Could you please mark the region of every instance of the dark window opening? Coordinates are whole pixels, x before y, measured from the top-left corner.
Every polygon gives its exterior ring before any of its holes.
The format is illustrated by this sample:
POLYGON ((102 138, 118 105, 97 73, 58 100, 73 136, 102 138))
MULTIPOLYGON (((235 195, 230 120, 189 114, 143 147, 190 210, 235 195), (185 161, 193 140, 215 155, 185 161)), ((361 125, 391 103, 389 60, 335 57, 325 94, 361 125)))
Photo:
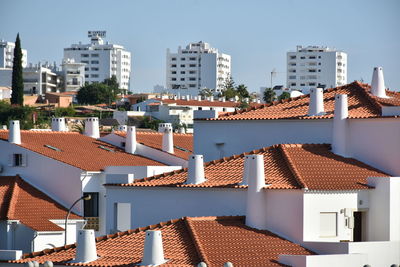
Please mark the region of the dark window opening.
POLYGON ((90 200, 84 200, 84 217, 98 217, 99 215, 99 193, 95 192, 84 192, 83 195, 84 196, 92 195, 90 200))

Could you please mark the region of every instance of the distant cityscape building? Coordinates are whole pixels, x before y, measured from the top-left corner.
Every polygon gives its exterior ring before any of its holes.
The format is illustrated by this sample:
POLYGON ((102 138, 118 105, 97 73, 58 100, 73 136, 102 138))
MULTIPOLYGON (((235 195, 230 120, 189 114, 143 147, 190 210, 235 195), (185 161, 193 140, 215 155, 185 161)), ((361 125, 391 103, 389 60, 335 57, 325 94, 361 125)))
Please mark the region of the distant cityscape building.
POLYGON ((24 94, 39 95, 43 95, 48 92, 58 92, 61 81, 60 78, 57 74, 57 68, 55 64, 53 65, 48 64, 47 62, 43 64, 39 62, 39 63, 34 65, 30 63, 29 66, 23 69, 24 94))
POLYGON ((88 37, 92 39, 90 44, 82 44, 80 41, 79 44, 73 44, 69 47, 64 49, 64 60, 69 59, 74 59, 76 62, 85 63, 85 81, 90 83, 97 82, 102 82, 113 75, 115 75, 119 84, 121 89, 129 89, 131 70, 131 53, 125 50, 123 46, 115 44, 111 44, 107 41, 105 43, 103 39, 105 36, 105 31, 88 31, 88 37))
POLYGON ((177 53, 171 53, 169 49, 167 49, 166 61, 166 87, 173 93, 180 93, 184 95, 189 94, 193 96, 197 96, 200 90, 205 88, 212 89, 216 93, 220 92, 223 87, 225 79, 229 77, 231 72, 231 56, 226 54, 220 53, 217 48, 212 48, 209 43, 201 42, 191 43, 183 50, 179 45, 177 53))
POLYGON ((291 89, 299 90, 304 93, 308 93, 310 89, 319 87, 326 88, 331 88, 343 85, 347 83, 347 55, 345 52, 324 46, 306 46, 308 47, 297 46, 296 52, 291 51, 287 52, 287 87, 291 89))
POLYGON ((85 63, 81 63, 77 62, 76 63, 74 59, 64 59, 61 66, 61 73, 60 73, 63 78, 63 91, 78 91, 80 87, 82 87, 85 83, 85 63))
MULTIPOLYGON (((13 66, 13 61, 14 53, 15 43, 2 40, 0 40, 0 68, 12 68, 13 66)), ((22 66, 25 67, 27 66, 27 51, 26 49, 22 49, 21 48, 23 57, 22 58, 22 66)))

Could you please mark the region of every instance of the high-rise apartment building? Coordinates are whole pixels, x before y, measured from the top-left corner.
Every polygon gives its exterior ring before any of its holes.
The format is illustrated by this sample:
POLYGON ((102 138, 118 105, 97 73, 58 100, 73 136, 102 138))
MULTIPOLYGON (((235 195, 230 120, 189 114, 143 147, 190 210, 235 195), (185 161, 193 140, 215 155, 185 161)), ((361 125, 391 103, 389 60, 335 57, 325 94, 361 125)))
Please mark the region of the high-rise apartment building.
POLYGON ((331 88, 343 85, 347 83, 347 55, 345 52, 336 50, 325 46, 306 46, 308 47, 297 46, 296 51, 287 52, 287 87, 294 90, 299 90, 304 93, 308 93, 310 89, 319 87, 326 88, 331 88))
MULTIPOLYGON (((0 40, 0 68, 11 68, 13 67, 13 63, 14 53, 15 43, 2 40, 0 40)), ((22 52, 22 67, 26 67, 27 65, 27 50, 21 48, 22 52)))
POLYGON ((179 46, 177 53, 171 53, 169 49, 167 49, 166 61, 166 88, 173 93, 187 94, 195 96, 198 95, 199 91, 205 88, 212 89, 216 93, 220 92, 223 87, 225 79, 229 77, 231 72, 231 56, 223 53, 219 53, 218 49, 210 47, 210 44, 201 41, 196 43, 190 43, 184 50, 179 46))
POLYGON ((104 41, 105 31, 88 31, 88 37, 92 39, 90 44, 82 44, 80 41, 79 44, 73 44, 69 47, 64 49, 64 60, 70 59, 74 59, 76 62, 85 63, 85 82, 93 83, 94 82, 102 82, 113 75, 115 75, 119 84, 121 89, 129 89, 131 73, 131 53, 125 50, 124 46, 109 43, 104 41))

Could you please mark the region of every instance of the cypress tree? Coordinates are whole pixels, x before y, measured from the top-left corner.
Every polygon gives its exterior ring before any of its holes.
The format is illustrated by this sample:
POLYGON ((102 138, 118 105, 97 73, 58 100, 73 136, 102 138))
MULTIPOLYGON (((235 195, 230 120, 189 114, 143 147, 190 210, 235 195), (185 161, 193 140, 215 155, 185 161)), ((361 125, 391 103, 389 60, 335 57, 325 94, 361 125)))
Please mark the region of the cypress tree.
POLYGON ((19 33, 18 33, 15 44, 14 53, 13 63, 12 80, 12 87, 11 104, 23 105, 23 90, 24 86, 23 81, 22 58, 22 53, 20 40, 19 35, 19 33))

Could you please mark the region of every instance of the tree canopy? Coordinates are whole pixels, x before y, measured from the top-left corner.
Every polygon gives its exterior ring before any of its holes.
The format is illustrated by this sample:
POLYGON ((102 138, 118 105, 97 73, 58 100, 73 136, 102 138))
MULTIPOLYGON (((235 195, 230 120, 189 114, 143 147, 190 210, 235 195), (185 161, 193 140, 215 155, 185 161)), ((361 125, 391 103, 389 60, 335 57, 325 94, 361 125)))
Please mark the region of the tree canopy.
POLYGON ((278 100, 282 100, 290 98, 290 93, 288 92, 283 92, 278 98, 278 100))
POLYGON ((105 80, 101 83, 94 83, 83 86, 78 92, 77 97, 77 101, 81 104, 99 104, 103 103, 110 104, 115 101, 117 96, 120 92, 120 90, 115 75, 110 78, 105 80))
POLYGON ((274 101, 276 99, 276 95, 275 91, 271 88, 266 88, 263 94, 263 99, 266 103, 270 103, 274 101))
POLYGON ((22 53, 20 39, 19 34, 18 32, 16 39, 14 51, 13 65, 12 76, 12 87, 11 104, 19 105, 23 105, 23 91, 24 87, 23 80, 22 59, 22 53))

